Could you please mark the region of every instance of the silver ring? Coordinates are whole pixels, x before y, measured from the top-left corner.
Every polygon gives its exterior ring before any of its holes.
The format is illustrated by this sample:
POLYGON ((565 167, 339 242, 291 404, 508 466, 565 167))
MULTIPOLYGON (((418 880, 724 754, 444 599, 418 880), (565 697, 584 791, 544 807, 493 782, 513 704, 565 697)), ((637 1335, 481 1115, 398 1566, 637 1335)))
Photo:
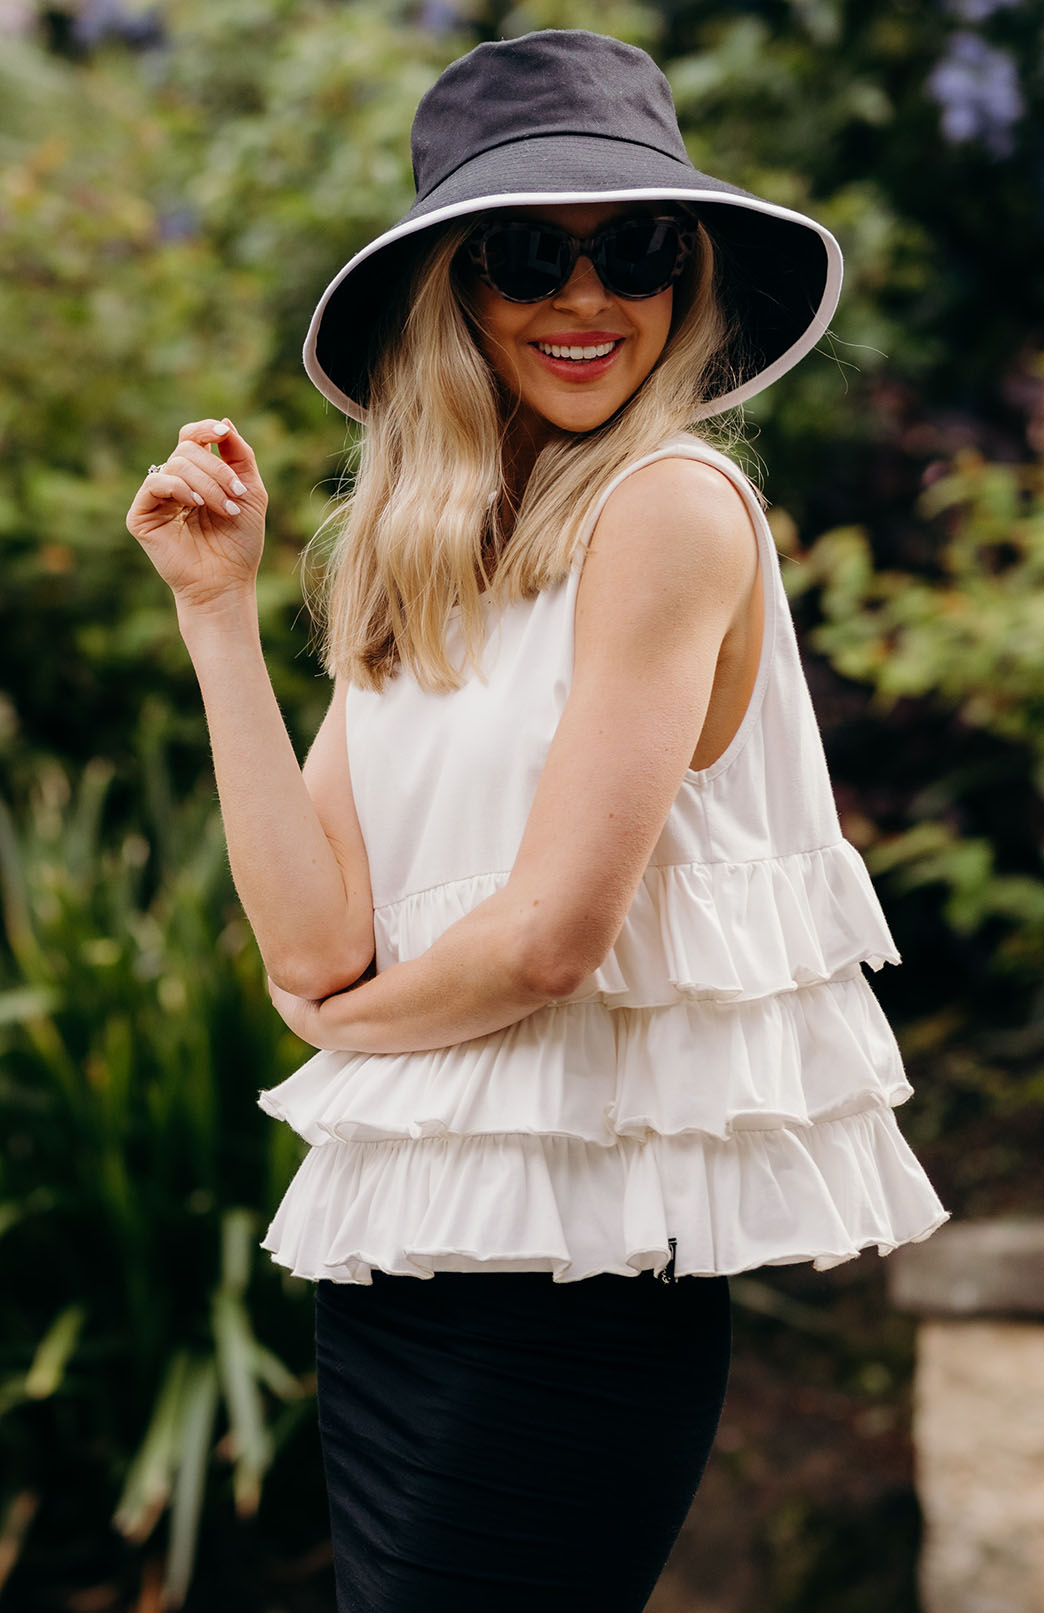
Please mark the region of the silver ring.
POLYGON ((164 465, 157 464, 150 465, 148 474, 152 474, 164 470, 164 465))

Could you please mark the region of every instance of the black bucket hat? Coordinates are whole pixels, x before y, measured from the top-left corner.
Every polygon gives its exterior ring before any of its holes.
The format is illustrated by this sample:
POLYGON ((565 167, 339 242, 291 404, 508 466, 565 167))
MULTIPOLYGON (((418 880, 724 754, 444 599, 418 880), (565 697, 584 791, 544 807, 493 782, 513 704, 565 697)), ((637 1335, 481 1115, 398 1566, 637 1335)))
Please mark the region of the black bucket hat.
POLYGON ((811 218, 696 170, 686 153, 668 81, 644 50, 583 30, 548 30, 479 46, 449 66, 420 101, 410 136, 417 198, 403 218, 355 255, 327 287, 313 316, 304 348, 305 369, 322 394, 355 420, 364 420, 376 332, 382 329, 390 287, 413 260, 424 233, 459 217, 510 207, 618 200, 682 202, 693 209, 714 241, 721 264, 719 291, 741 334, 730 368, 738 383, 702 405, 700 417, 712 416, 756 394, 796 364, 825 332, 839 299, 844 260, 832 233, 811 218))

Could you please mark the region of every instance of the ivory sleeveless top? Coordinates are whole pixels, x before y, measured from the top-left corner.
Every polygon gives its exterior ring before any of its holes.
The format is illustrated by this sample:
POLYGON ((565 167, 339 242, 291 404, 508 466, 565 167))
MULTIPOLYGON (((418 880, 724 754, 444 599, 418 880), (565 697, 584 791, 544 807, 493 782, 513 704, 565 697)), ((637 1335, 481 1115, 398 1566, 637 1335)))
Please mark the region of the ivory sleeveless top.
MULTIPOLYGON (((535 791, 572 683, 574 606, 587 542, 605 500, 625 475, 661 456, 689 456, 719 467, 741 492, 757 530, 764 597, 764 633, 755 686, 739 729, 718 761, 684 777, 613 950, 576 992, 500 1031, 437 1050, 396 1054, 320 1052, 258 1101, 311 1144, 261 1244, 301 1278, 370 1283, 373 1269, 425 1278, 437 1271, 549 1271, 557 1283, 644 1270, 709 1275, 807 1261, 825 1270, 876 1244, 879 1254, 926 1237, 949 1217, 897 1126, 894 1108, 912 1095, 895 1040, 863 970, 901 961, 860 855, 843 838, 770 528, 754 488, 732 459, 688 435, 630 465, 605 488, 566 580, 532 598, 496 609, 488 600, 483 672, 452 693, 429 693, 401 669, 380 694, 354 687, 347 694, 347 735, 353 791, 371 872, 378 971, 423 953, 446 928, 507 882, 535 791)), ((451 619, 450 648, 462 637, 451 619)))

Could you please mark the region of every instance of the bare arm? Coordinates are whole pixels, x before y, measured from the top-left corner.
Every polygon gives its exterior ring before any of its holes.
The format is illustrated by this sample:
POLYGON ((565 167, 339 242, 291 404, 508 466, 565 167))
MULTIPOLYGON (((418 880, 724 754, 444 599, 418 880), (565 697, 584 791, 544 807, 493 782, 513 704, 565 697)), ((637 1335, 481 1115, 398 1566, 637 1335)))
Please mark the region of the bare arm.
POLYGON ((757 546, 743 499, 722 473, 700 462, 663 459, 634 473, 613 493, 601 518, 583 568, 577 603, 575 669, 572 689, 548 755, 512 873, 504 887, 451 927, 420 957, 382 972, 375 980, 321 1003, 304 1003, 276 991, 273 998, 290 1027, 316 1046, 374 1052, 412 1051, 444 1046, 501 1029, 557 998, 568 996, 608 953, 622 924, 700 737, 723 638, 757 582, 757 546))
POLYGON ((302 773, 272 689, 260 643, 255 593, 267 500, 249 444, 232 429, 211 420, 184 426, 164 472, 149 476, 133 503, 126 523, 175 594, 180 629, 197 674, 205 707, 233 878, 271 978, 288 990, 329 993, 344 989, 364 971, 373 953, 372 908, 366 859, 351 800, 346 755, 341 775, 335 762, 338 743, 344 745, 343 691, 338 690, 302 773), (221 459, 210 452, 210 441, 221 442, 221 459), (184 522, 174 519, 181 508, 189 512, 184 522), (226 498, 238 506, 235 514, 226 509, 226 498), (339 784, 347 797, 337 803, 339 784))
POLYGON ((344 752, 344 691, 338 688, 302 771, 293 749, 264 664, 254 603, 243 601, 219 615, 179 612, 182 633, 199 681, 207 717, 215 773, 234 882, 271 979, 288 991, 323 996, 346 989, 366 969, 374 951, 372 903, 366 858, 352 803, 345 750, 343 766, 337 766, 338 743, 344 752), (344 797, 338 809, 335 780, 342 776, 344 797))

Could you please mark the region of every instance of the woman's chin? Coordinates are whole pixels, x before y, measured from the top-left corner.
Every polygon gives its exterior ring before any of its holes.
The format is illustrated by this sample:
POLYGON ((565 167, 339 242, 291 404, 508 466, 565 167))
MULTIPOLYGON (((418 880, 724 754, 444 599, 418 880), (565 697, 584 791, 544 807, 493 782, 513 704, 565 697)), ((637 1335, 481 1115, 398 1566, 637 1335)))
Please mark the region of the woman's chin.
POLYGON ((593 432, 605 424, 628 400, 598 400, 591 398, 575 398, 533 412, 539 421, 544 433, 548 438, 561 435, 580 436, 593 432))

